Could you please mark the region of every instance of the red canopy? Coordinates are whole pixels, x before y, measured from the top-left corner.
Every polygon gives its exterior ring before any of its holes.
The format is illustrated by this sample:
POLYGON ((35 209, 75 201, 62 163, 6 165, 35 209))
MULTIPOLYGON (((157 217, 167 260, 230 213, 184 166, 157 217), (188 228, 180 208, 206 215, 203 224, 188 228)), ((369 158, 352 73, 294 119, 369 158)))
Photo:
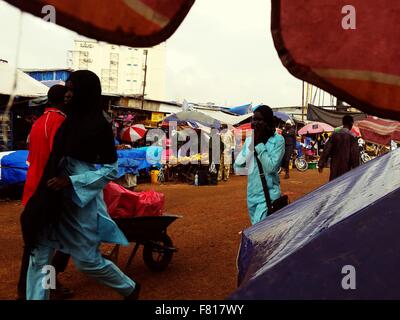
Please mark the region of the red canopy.
POLYGON ((243 124, 238 127, 237 127, 233 129, 237 131, 240 130, 249 130, 253 129, 251 128, 251 124, 250 122, 248 123, 243 124))
POLYGON ((350 1, 344 0, 329 1, 313 0, 302 1, 284 0, 272 0, 272 11, 271 28, 276 49, 284 66, 295 76, 319 87, 369 114, 377 115, 382 117, 400 120, 400 60, 398 56, 400 49, 400 28, 397 27, 400 19, 400 2, 391 0, 354 0, 350 1), (357 29, 346 29, 350 22, 357 29))
POLYGON ((39 17, 43 17, 47 15, 42 13, 42 8, 46 5, 51 5, 55 7, 56 11, 56 23, 60 25, 84 35, 95 39, 112 43, 136 47, 149 47, 161 43, 171 36, 186 16, 195 0, 83 0, 5 0, 9 3, 23 10, 31 13, 39 17))
POLYGON ((370 116, 366 119, 361 121, 357 121, 356 124, 360 130, 362 135, 363 139, 369 142, 384 145, 390 145, 391 139, 399 143, 400 143, 400 122, 382 119, 375 117, 370 116))

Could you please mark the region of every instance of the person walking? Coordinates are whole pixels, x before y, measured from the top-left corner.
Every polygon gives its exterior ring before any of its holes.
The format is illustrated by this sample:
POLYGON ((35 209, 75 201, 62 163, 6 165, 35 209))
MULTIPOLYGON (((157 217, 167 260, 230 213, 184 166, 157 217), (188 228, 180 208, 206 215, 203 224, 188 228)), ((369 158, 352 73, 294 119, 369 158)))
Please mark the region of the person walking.
POLYGON ((321 174, 329 158, 331 158, 330 173, 330 181, 346 173, 360 164, 360 153, 356 136, 351 131, 354 122, 353 117, 347 115, 342 118, 343 128, 336 132, 334 132, 325 145, 323 152, 318 163, 319 171, 321 174))
POLYGON ((284 130, 282 132, 282 136, 284 137, 285 141, 285 152, 282 163, 282 168, 283 166, 285 173, 285 177, 283 178, 287 179, 290 177, 289 172, 290 161, 295 149, 296 145, 296 134, 295 130, 292 125, 292 121, 288 120, 287 119, 284 130))
MULTIPOLYGON (((29 136, 29 151, 27 161, 29 165, 22 198, 22 205, 25 206, 37 188, 47 162, 53 147, 54 138, 59 128, 66 118, 64 101, 66 90, 64 85, 53 85, 48 92, 48 105, 45 110, 43 115, 36 120, 31 129, 29 136)), ((21 262, 21 266, 17 290, 19 300, 26 300, 26 286, 27 272, 29 264, 30 251, 24 248, 21 262)), ((57 251, 53 257, 52 262, 57 274, 65 271, 69 261, 69 255, 59 251, 57 251)), ((56 290, 52 291, 57 299, 63 299, 73 297, 73 291, 65 287, 57 280, 56 290)))
POLYGON ((232 156, 234 145, 234 137, 232 131, 228 129, 225 124, 221 133, 221 153, 220 164, 218 174, 218 181, 226 181, 229 179, 232 161, 232 156))
POLYGON ((43 284, 44 276, 42 272, 44 266, 48 265, 55 249, 70 254, 76 267, 99 282, 114 289, 127 299, 137 299, 140 291, 140 285, 129 278, 113 263, 103 257, 99 249, 100 243, 105 242, 129 245, 128 241, 108 214, 103 198, 103 188, 111 181, 117 178, 118 170, 117 157, 111 125, 104 117, 101 106, 101 86, 99 78, 92 71, 82 70, 72 73, 66 84, 67 89, 72 97, 68 106, 68 116, 56 135, 53 149, 38 187, 21 216, 21 225, 25 244, 31 251, 27 280, 27 300, 48 300, 50 291, 43 284))

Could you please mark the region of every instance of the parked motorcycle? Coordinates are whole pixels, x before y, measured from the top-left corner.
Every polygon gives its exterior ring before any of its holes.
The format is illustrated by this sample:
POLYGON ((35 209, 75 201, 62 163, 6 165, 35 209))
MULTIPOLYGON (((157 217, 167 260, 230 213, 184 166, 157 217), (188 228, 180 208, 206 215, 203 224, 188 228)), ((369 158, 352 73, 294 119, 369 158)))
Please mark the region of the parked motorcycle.
POLYGON ((308 164, 306 160, 305 159, 304 155, 299 156, 298 152, 296 149, 294 152, 294 164, 297 170, 301 172, 305 172, 308 168, 308 164))
POLYGON ((372 160, 372 158, 366 151, 365 145, 365 141, 361 138, 358 139, 358 144, 360 152, 360 162, 363 164, 371 160, 372 160))

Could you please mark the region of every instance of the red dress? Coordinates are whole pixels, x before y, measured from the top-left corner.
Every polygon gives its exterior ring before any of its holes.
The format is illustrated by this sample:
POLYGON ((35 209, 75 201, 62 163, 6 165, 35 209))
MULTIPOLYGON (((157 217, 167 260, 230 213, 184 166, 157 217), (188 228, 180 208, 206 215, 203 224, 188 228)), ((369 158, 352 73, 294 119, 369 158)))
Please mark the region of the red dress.
POLYGON ((44 113, 33 125, 29 137, 29 151, 27 163, 29 167, 23 193, 22 204, 26 205, 28 201, 35 191, 38 185, 51 152, 55 134, 65 119, 65 114, 55 108, 46 108, 44 113))

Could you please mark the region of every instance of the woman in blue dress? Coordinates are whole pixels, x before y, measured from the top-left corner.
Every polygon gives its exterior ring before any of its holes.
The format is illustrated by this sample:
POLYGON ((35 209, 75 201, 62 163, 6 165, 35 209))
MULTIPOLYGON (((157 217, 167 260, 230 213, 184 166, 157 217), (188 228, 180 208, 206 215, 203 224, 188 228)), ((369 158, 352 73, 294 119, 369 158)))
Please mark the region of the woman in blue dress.
POLYGON ((103 115, 101 105, 101 85, 98 77, 91 71, 78 71, 71 74, 67 87, 72 98, 68 103, 68 118, 58 132, 55 139, 55 146, 37 191, 21 216, 21 221, 25 244, 31 251, 27 280, 27 300, 44 300, 49 298, 49 288, 44 283, 46 274, 42 273, 43 267, 48 266, 56 249, 71 255, 77 269, 85 273, 99 282, 114 289, 128 299, 138 299, 140 285, 129 278, 112 262, 103 258, 99 248, 101 242, 107 242, 128 245, 128 241, 108 214, 103 199, 103 188, 111 181, 117 178, 118 168, 112 128, 103 115))

